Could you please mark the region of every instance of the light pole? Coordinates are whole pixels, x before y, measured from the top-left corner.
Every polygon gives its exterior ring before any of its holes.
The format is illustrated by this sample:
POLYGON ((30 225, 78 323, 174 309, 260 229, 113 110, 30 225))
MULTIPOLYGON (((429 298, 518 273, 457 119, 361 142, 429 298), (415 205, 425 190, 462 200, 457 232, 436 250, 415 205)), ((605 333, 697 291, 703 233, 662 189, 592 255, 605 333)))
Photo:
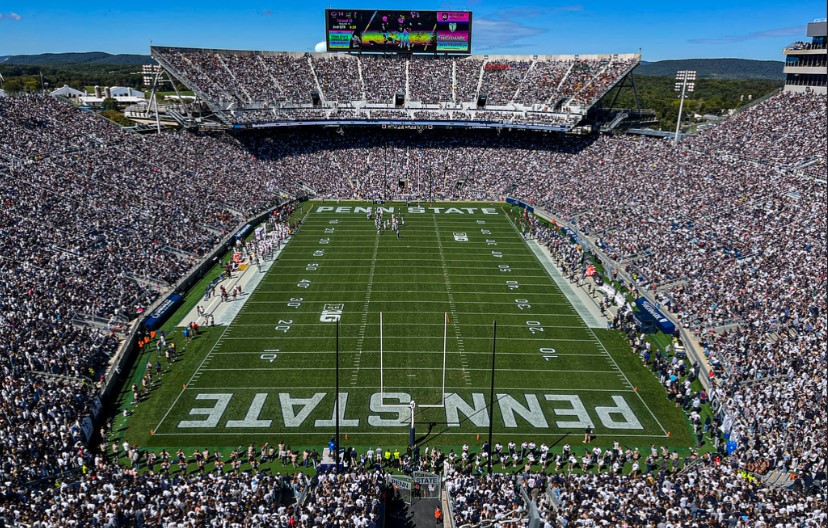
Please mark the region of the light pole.
POLYGON ((682 70, 677 72, 676 76, 675 91, 680 93, 680 105, 677 122, 677 126, 674 141, 678 144, 680 129, 681 119, 686 92, 687 93, 694 91, 696 76, 696 71, 686 70, 682 70))
POLYGON ((431 165, 429 165, 429 200, 433 205, 433 169, 431 165))
POLYGON ((495 381, 496 337, 496 319, 493 323, 492 355, 491 364, 491 379, 490 398, 488 412, 489 429, 488 430, 488 438, 489 454, 487 462, 487 470, 488 474, 492 474, 492 452, 493 430, 493 414, 495 399, 495 381))
POLYGON ((387 144, 387 139, 384 148, 384 176, 383 197, 382 195, 383 201, 387 201, 387 172, 388 158, 387 149, 388 145, 387 144))
POLYGON ((335 386, 336 384, 335 393, 335 440, 334 444, 335 450, 334 454, 335 472, 339 474, 340 421, 339 420, 340 415, 339 396, 340 385, 339 384, 339 372, 340 350, 339 343, 340 325, 340 321, 336 320, 336 345, 335 386))

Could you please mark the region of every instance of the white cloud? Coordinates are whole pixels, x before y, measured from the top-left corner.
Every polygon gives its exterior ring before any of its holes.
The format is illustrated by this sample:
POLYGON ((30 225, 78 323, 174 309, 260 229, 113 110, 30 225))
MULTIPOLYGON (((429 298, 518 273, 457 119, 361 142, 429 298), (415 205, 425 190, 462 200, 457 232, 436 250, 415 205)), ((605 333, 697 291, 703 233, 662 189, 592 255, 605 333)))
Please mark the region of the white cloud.
POLYGON ((769 38, 775 38, 789 36, 800 36, 804 34, 804 28, 800 26, 780 28, 747 33, 740 35, 731 35, 715 38, 703 38, 689 39, 689 42, 697 44, 724 44, 741 42, 745 41, 769 38))
POLYGON ((475 18, 473 24, 473 36, 475 51, 499 51, 508 49, 512 50, 535 47, 531 40, 527 43, 521 41, 549 32, 549 27, 538 27, 532 24, 547 25, 550 18, 573 15, 577 16, 586 10, 583 4, 563 4, 565 5, 532 4, 515 6, 475 18))
POLYGON ((0 20, 11 20, 18 21, 22 19, 22 16, 14 12, 11 12, 7 13, 0 13, 0 20))
POLYGON ((519 40, 536 36, 545 33, 548 29, 528 26, 519 21, 512 19, 479 18, 474 20, 473 44, 475 48, 482 51, 521 47, 519 40))

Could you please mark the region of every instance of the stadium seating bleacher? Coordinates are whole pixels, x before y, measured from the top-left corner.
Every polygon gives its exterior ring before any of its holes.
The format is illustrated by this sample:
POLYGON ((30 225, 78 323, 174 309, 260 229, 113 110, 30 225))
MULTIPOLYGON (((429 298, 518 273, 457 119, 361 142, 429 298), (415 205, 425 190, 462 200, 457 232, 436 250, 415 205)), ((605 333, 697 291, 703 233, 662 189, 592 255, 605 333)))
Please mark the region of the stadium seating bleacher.
MULTIPOLYGON (((781 93, 680 144, 635 137, 563 137, 454 130, 432 134, 347 130, 343 134, 295 131, 280 135, 202 135, 186 132, 138 137, 42 95, 0 98, 0 160, 2 212, 0 216, 0 422, 0 516, 29 526, 230 525, 371 526, 385 476, 368 464, 339 476, 324 475, 309 483, 303 477, 230 472, 172 476, 171 472, 136 473, 108 457, 98 442, 86 442, 78 426, 94 405, 97 383, 118 343, 116 333, 74 324, 76 315, 134 318, 160 294, 158 288, 180 279, 226 232, 246 218, 310 187, 321 197, 398 198, 404 190, 380 177, 387 166, 408 183, 404 191, 418 199, 490 199, 512 194, 567 219, 635 277, 634 290, 651 289, 687 330, 696 331, 716 365, 713 391, 729 419, 728 434, 739 443, 731 457, 716 452, 678 466, 659 454, 654 468, 630 472, 635 456, 613 455, 624 472, 594 469, 581 474, 512 470, 507 477, 485 477, 459 464, 445 478, 458 524, 507 514, 526 519, 514 489, 531 484, 543 518, 552 526, 823 526, 826 520, 825 496, 764 487, 760 475, 769 471, 825 479, 826 362, 826 96, 781 93), (309 485, 315 490, 303 508, 282 506, 276 495, 298 493, 309 485), (340 521, 331 509, 335 503, 346 503, 340 521)), ((253 100, 271 92, 298 102, 316 77, 326 97, 384 99, 388 87, 364 88, 364 75, 378 70, 352 58, 226 56, 212 52, 165 50, 165 58, 214 101, 253 100), (250 78, 266 70, 271 80, 250 78), (330 85, 338 75, 349 80, 330 85)), ((496 103, 522 96, 551 105, 560 94, 588 105, 629 66, 608 62, 538 65, 504 63, 509 69, 487 71, 477 59, 433 59, 463 81, 453 100, 471 100, 474 75, 496 103), (516 75, 497 78, 498 72, 515 70, 516 75)), ((389 87, 400 80, 400 67, 386 73, 389 87)), ((435 93, 450 93, 442 74, 435 93)))

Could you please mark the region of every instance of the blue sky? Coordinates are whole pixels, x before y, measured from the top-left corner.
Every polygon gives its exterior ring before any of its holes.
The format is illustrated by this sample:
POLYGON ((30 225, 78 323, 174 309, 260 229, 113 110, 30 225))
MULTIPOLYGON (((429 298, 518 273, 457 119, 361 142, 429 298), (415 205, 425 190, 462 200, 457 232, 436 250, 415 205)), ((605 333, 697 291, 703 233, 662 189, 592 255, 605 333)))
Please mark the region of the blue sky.
POLYGON ((230 2, 209 0, 94 2, 39 0, 0 0, 0 55, 93 51, 148 54, 150 44, 200 47, 294 51, 312 51, 317 42, 324 40, 324 8, 369 8, 466 9, 474 12, 473 53, 551 54, 564 53, 624 53, 642 51, 644 60, 733 57, 753 59, 782 60, 782 47, 805 36, 806 23, 826 16, 826 0, 752 1, 711 1, 679 2, 670 0, 629 2, 576 0, 521 2, 502 0, 367 2, 349 0, 334 4, 314 0, 296 1, 255 0, 230 2))

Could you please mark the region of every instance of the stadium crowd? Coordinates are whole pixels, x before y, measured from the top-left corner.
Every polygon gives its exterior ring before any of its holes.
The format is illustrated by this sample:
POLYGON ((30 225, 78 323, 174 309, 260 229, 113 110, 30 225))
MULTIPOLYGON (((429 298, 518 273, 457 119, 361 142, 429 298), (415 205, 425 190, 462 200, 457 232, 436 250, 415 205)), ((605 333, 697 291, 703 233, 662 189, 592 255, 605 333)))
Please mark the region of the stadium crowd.
MULTIPOLYGON (((322 197, 492 200, 515 195, 553 213, 599 246, 634 279, 629 288, 650 291, 698 337, 714 370, 709 397, 721 405, 721 428, 737 446, 730 458, 712 454, 679 468, 661 454, 654 468, 622 453, 630 473, 608 470, 578 474, 511 468, 512 477, 479 478, 472 464, 450 471, 445 484, 457 501, 457 522, 508 514, 522 505, 507 499, 530 481, 549 526, 823 526, 826 519, 825 497, 765 488, 760 477, 771 470, 796 475, 804 483, 825 478, 826 304, 825 97, 782 93, 679 145, 634 137, 560 138, 515 133, 495 139, 492 134, 361 133, 218 137, 182 133, 145 137, 129 134, 45 97, 33 96, 0 98, 0 129, 3 214, 0 218, 0 360, 4 375, 0 397, 0 514, 34 526, 218 525, 371 526, 382 476, 366 468, 341 476, 320 475, 314 482, 253 472, 177 475, 131 471, 106 458, 82 424, 94 406, 95 386, 117 344, 117 334, 76 324, 76 315, 135 318, 158 297, 159 289, 177 280, 228 231, 249 216, 309 187, 322 197), (275 504, 275 490, 305 488, 315 489, 301 509, 275 504), (56 474, 64 474, 64 485, 37 484, 56 474), (822 182, 815 181, 813 167, 823 167, 822 182)), ((215 94, 251 91, 222 80, 215 94)), ((213 68, 217 63, 188 57, 180 63, 213 68)))
POLYGON ((474 85, 462 85, 462 80, 458 77, 456 84, 452 83, 453 68, 457 68, 458 76, 461 69, 473 70, 479 76, 480 66, 478 61, 461 61, 448 58, 435 57, 408 61, 408 87, 407 100, 420 101, 425 104, 436 104, 442 102, 470 100, 473 96, 473 92, 466 97, 461 97, 460 90, 464 88, 476 89, 477 83, 477 77, 470 81, 474 85))
POLYGON ((367 56, 360 59, 366 97, 365 99, 370 103, 393 103, 395 95, 400 91, 404 91, 406 82, 406 62, 400 59, 394 60, 384 58, 367 56))
MULTIPOLYGON (((428 105, 427 115, 439 114, 444 105, 466 103, 476 107, 478 95, 486 95, 488 105, 504 106, 515 103, 544 112, 555 110, 559 103, 571 99, 575 105, 591 105, 633 68, 636 61, 622 58, 600 59, 586 57, 579 59, 487 60, 474 56, 461 58, 376 56, 345 56, 307 53, 303 58, 290 54, 174 48, 155 48, 156 55, 209 100, 223 106, 234 102, 238 103, 232 115, 235 122, 242 123, 298 119, 296 105, 311 105, 311 92, 319 92, 322 101, 335 101, 341 104, 363 101, 373 104, 393 105, 395 93, 404 92, 406 104, 428 105), (289 108, 275 113, 258 111, 262 104, 269 105, 275 102, 288 104, 289 108), (245 105, 251 106, 250 111, 245 111, 245 105)), ((513 115, 491 113, 488 117, 504 121, 513 115)), ((358 111, 354 117, 367 118, 368 114, 358 111)), ((327 117, 317 110, 313 115, 318 119, 327 117)))
POLYGON ((95 404, 96 386, 119 342, 113 326, 135 318, 221 240, 221 236, 255 212, 272 207, 292 184, 284 184, 243 150, 216 138, 171 135, 149 138, 126 133, 92 115, 44 96, 4 97, 0 103, 0 138, 3 144, 0 229, 0 367, 3 371, 0 442, 3 462, 2 477, 9 487, 88 465, 89 451, 83 447, 92 434, 82 429, 95 404))

